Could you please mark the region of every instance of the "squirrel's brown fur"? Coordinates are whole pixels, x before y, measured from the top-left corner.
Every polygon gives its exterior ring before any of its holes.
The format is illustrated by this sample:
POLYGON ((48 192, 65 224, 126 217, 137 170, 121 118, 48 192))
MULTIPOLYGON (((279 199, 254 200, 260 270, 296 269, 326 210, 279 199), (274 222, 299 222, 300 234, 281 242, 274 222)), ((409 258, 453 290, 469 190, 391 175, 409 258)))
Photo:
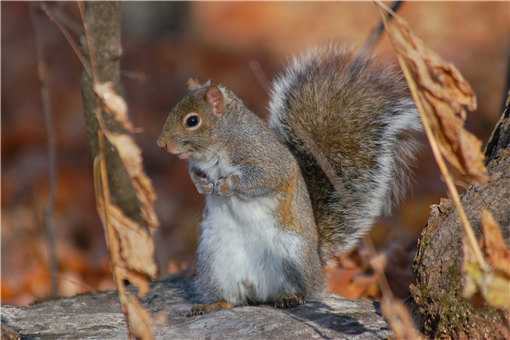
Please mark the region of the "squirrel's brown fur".
POLYGON ((416 139, 408 134, 420 129, 419 120, 401 75, 391 68, 381 66, 367 58, 334 46, 314 50, 295 59, 275 83, 270 106, 270 125, 298 160, 311 197, 319 233, 319 239, 323 261, 335 250, 346 251, 353 247, 355 243, 371 226, 376 217, 389 211, 392 204, 400 198, 405 189, 408 179, 408 165, 413 157, 416 147, 416 139), (336 172, 336 183, 332 183, 317 161, 317 152, 321 153, 336 172), (307 145, 307 140, 313 140, 315 149, 307 145))

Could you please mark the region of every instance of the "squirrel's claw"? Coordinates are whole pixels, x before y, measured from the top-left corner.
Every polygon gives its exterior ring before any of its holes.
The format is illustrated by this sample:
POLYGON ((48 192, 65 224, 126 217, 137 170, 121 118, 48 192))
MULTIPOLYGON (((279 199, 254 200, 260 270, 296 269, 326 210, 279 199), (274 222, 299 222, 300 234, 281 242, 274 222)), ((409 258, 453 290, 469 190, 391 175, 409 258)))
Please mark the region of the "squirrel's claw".
POLYGON ((284 295, 279 299, 277 301, 273 302, 273 307, 283 309, 295 307, 299 305, 304 304, 305 302, 304 296, 301 294, 287 294, 285 295, 284 295))
POLYGON ((207 313, 213 312, 221 310, 229 309, 233 308, 233 305, 229 303, 224 300, 221 300, 214 303, 208 304, 194 304, 191 309, 189 313, 186 314, 186 316, 190 317, 192 316, 203 315, 207 313))
POLYGON ((228 176, 219 178, 216 182, 214 186, 214 192, 218 195, 227 197, 231 196, 234 192, 235 189, 239 183, 239 176, 235 175, 230 175, 228 176))

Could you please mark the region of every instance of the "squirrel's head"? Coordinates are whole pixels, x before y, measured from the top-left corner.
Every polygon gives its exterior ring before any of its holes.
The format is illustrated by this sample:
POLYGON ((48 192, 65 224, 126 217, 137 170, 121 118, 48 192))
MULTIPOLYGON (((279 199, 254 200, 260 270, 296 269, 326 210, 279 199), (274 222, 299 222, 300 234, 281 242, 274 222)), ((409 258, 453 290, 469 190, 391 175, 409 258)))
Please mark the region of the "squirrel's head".
POLYGON ((160 136, 157 141, 158 146, 170 153, 178 155, 180 159, 195 158, 207 158, 214 141, 214 131, 218 126, 225 113, 225 100, 223 92, 218 85, 212 85, 210 81, 202 85, 191 79, 188 83, 189 93, 180 100, 170 112, 167 118, 160 136))

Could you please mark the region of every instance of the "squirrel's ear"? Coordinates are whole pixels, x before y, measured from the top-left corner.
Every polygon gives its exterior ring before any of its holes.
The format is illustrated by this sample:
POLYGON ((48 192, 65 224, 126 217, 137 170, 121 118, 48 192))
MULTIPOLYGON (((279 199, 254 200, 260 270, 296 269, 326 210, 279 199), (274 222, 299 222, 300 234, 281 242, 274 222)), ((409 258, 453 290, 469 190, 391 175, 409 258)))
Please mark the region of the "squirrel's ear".
POLYGON ((197 79, 193 78, 189 78, 186 84, 187 84, 188 89, 189 91, 193 91, 200 88, 201 86, 201 85, 197 79))
POLYGON ((223 95, 221 91, 217 86, 213 85, 208 88, 205 96, 208 103, 211 105, 213 113, 217 116, 222 116, 224 112, 224 99, 223 95))

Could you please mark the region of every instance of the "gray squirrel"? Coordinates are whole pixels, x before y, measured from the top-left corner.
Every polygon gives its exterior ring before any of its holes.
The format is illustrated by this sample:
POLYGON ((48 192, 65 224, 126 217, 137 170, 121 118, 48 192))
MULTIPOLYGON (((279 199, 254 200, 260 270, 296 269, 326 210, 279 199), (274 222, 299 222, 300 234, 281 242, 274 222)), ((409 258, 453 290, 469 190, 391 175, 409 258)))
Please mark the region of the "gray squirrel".
POLYGON ((371 59, 344 48, 329 46, 312 50, 295 58, 286 69, 274 82, 269 107, 270 117, 267 123, 250 111, 236 95, 226 87, 209 83, 192 85, 189 92, 170 112, 157 143, 161 148, 188 161, 190 176, 198 192, 205 195, 206 203, 198 249, 195 285, 201 301, 192 307, 192 315, 249 304, 272 304, 277 307, 291 307, 320 295, 324 287, 323 266, 334 253, 349 250, 369 231, 377 217, 387 213, 404 192, 411 162, 417 147, 415 132, 422 130, 420 121, 401 74, 392 68, 379 65, 371 59))

